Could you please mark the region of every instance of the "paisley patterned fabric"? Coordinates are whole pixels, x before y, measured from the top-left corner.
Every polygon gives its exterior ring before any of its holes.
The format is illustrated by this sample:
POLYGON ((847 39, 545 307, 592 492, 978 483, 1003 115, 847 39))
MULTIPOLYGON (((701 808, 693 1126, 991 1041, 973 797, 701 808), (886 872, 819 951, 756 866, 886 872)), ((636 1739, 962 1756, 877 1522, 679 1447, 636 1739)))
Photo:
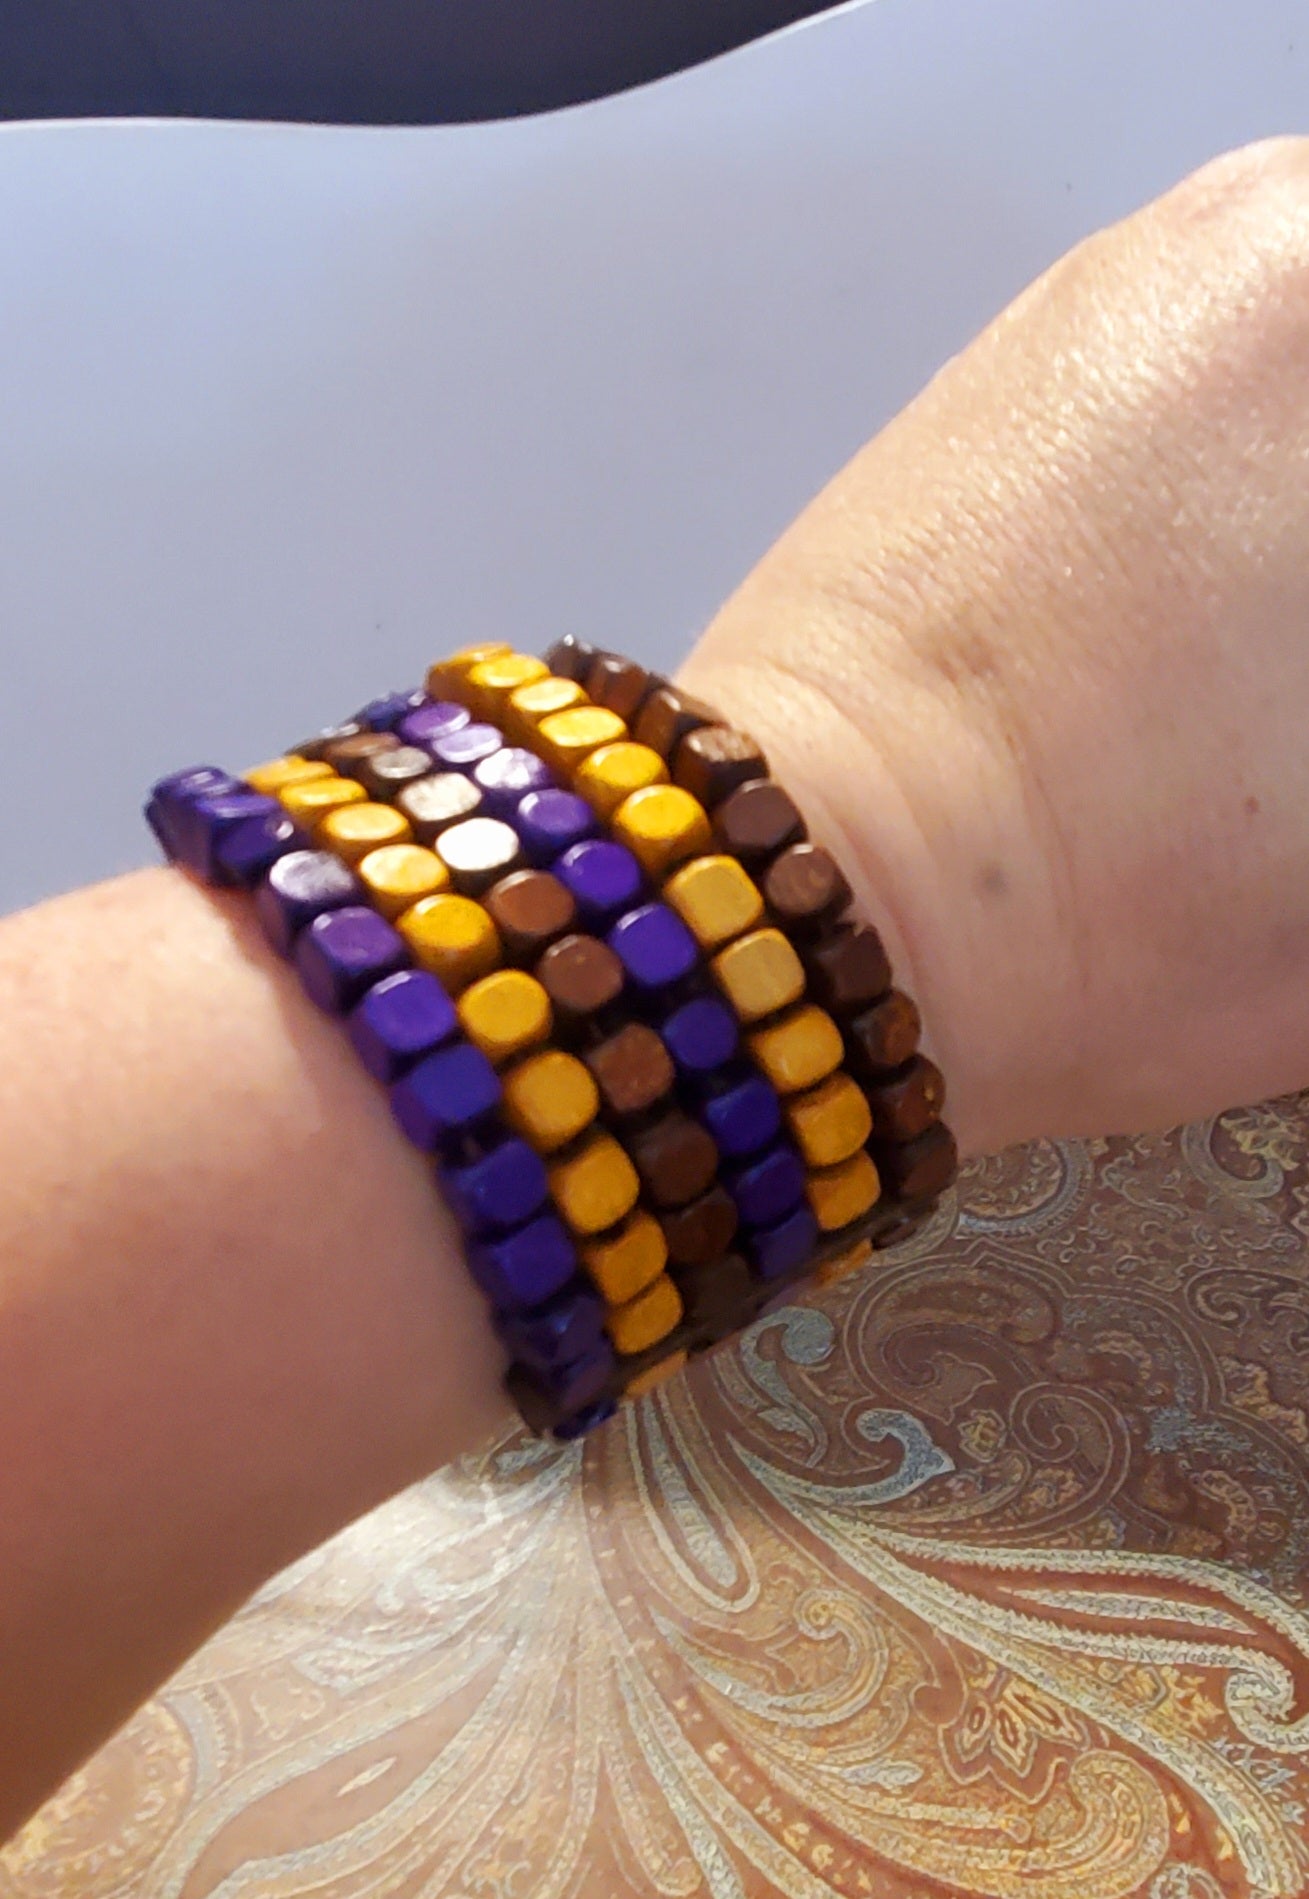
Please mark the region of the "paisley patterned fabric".
POLYGON ((1150 1140, 1034 1145, 970 1169, 929 1229, 856 1280, 785 1310, 580 1450, 510 1438, 401 1497, 269 1585, 0 1856, 0 1893, 18 1899, 355 1899, 613 1899, 621 1893, 672 1899, 922 1899, 941 1894, 1056 1899, 1284 1899, 1309 1891, 1309 1096, 1272 1102, 1150 1140))

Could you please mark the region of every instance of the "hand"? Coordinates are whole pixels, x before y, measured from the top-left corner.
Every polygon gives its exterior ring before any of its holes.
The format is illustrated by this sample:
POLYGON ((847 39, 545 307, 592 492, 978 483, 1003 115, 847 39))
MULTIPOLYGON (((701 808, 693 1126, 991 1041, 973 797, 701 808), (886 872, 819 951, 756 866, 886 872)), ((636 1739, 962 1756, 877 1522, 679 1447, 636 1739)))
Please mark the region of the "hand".
POLYGON ((857 896, 883 933, 951 1087, 947 1113, 967 1154, 1030 1137, 1149 1130, 1309 1084, 1309 139, 1248 147, 1210 165, 1145 210, 1082 244, 1029 289, 828 487, 720 613, 683 675, 765 744, 775 767, 857 875, 857 896))

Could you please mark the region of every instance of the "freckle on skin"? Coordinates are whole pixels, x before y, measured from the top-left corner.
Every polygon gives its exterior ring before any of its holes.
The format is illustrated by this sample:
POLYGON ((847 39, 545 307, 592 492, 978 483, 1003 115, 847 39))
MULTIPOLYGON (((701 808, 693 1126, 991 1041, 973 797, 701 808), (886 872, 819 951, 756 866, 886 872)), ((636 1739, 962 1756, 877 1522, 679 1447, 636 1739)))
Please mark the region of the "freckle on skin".
POLYGON ((1008 890, 1008 880, 1001 864, 992 862, 982 867, 978 874, 977 885, 980 894, 989 897, 998 897, 1006 895, 1008 890))
POLYGON ((1253 818, 1260 813, 1261 807, 1259 799, 1253 795, 1248 795, 1244 801, 1244 809, 1247 816, 1253 818))

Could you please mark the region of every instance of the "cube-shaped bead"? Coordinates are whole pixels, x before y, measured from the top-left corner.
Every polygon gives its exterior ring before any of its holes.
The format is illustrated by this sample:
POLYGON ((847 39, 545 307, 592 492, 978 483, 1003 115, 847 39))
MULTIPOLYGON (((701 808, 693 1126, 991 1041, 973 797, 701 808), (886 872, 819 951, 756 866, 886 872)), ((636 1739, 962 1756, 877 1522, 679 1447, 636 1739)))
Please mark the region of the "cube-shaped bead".
POLYGON ((437 762, 447 769, 471 771, 476 764, 488 758, 503 746, 503 736, 499 728, 488 723, 476 722, 438 734, 431 740, 428 748, 437 762))
POLYGON ((705 951, 715 950, 759 924, 765 911, 761 894, 751 878, 733 858, 712 854, 695 858, 672 875, 664 886, 663 897, 678 912, 705 951))
POLYGON ((763 1075, 745 1074, 736 1079, 733 1084, 704 1102, 702 1110, 704 1121, 723 1155, 730 1158, 740 1158, 765 1146, 777 1136, 782 1124, 782 1106, 777 1091, 763 1075))
POLYGON ((571 778, 586 757, 603 745, 611 744, 627 738, 627 729, 623 720, 607 709, 590 705, 580 705, 544 718, 537 728, 539 746, 548 763, 571 778))
POLYGON ((828 1012, 804 1003, 774 1023, 751 1034, 747 1042, 753 1059, 782 1094, 791 1094, 816 1084, 835 1071, 842 1061, 845 1050, 840 1030, 828 1012))
POLYGON ((406 967, 410 959, 406 944, 393 927, 372 908, 351 904, 316 917, 296 939, 294 958, 304 989, 320 1008, 335 1014, 350 1010, 372 985, 406 967))
POLYGON ((583 1062, 559 1049, 546 1049, 517 1063, 503 1078, 505 1118, 538 1152, 550 1154, 577 1137, 594 1119, 599 1107, 599 1094, 594 1080, 583 1062))
POLYGON ((577 920, 577 906, 567 887, 548 870, 530 869, 515 872, 493 884, 482 899, 498 930, 507 957, 517 962, 534 963, 550 944, 573 929, 577 920))
POLYGON ((480 814, 484 804, 483 792, 469 779, 459 772, 434 771, 407 784, 396 795, 396 804, 410 822, 414 835, 419 842, 430 847, 439 835, 461 821, 480 814))
POLYGON ((628 740, 621 740, 613 744, 600 747, 584 760, 577 772, 575 782, 578 790, 601 816, 609 818, 631 794, 655 784, 667 782, 668 770, 665 762, 655 751, 628 740))
POLYGON ((393 732, 403 719, 426 703, 426 695, 422 690, 387 693, 371 701, 356 714, 356 722, 367 729, 382 732, 393 732))
POLYGON ((537 980, 519 969, 498 970, 467 987, 459 1000, 458 1015, 465 1034, 497 1066, 544 1041, 551 1030, 551 1008, 547 992, 537 980))
MULTIPOLYGON (((546 1212, 507 1232, 483 1239, 469 1254, 470 1273, 498 1311, 514 1311, 540 1307, 572 1282, 578 1268, 575 1245, 557 1216, 546 1212)), ((547 1192, 541 1161, 519 1142, 505 1144, 528 1158, 536 1171, 517 1176, 509 1184, 510 1193, 521 1198, 521 1180, 528 1179, 530 1192, 539 1173, 542 1204, 547 1192)), ((460 1204, 468 1207, 471 1224, 484 1229, 487 1223, 481 1203, 487 1197, 475 1184, 473 1200, 464 1193, 460 1204)), ((503 1176, 508 1155, 497 1149, 487 1160, 502 1156, 494 1173, 503 1176)), ((473 1165, 486 1169, 486 1160, 473 1165)))
POLYGON ((370 850, 356 865, 357 875, 375 906, 388 918, 395 919, 423 898, 439 894, 449 888, 450 878, 447 868, 433 851, 412 843, 401 843, 370 850))
POLYGON ((464 706, 448 701, 437 699, 407 714, 394 729, 403 743, 415 746, 430 754, 436 741, 452 732, 465 728, 472 723, 471 713, 464 706))
POLYGON ((786 792, 770 780, 757 778, 734 789, 714 812, 714 830, 720 846, 750 869, 762 869, 779 852, 805 837, 806 829, 799 810, 786 792))
POLYGON ((456 889, 469 896, 478 896, 492 885, 520 868, 523 861, 517 834, 513 827, 502 820, 479 815, 451 825, 435 838, 433 847, 449 871, 456 889))
POLYGON ((750 1227, 772 1225, 797 1206, 804 1198, 805 1170, 799 1156, 789 1144, 779 1143, 763 1155, 726 1174, 723 1180, 735 1202, 742 1220, 750 1227))
POLYGON ((424 1151, 435 1152, 444 1142, 472 1131, 500 1107, 501 1091, 497 1073, 481 1051, 461 1041, 422 1058, 390 1089, 391 1108, 396 1120, 413 1143, 424 1151))
POLYGON ((350 868, 328 852, 298 849, 279 858, 269 869, 256 894, 256 910, 269 942, 282 956, 290 957, 296 937, 315 917, 360 901, 361 889, 350 868))
POLYGON ((411 827, 403 814, 393 806, 366 800, 341 807, 327 814, 318 824, 316 836, 319 843, 354 865, 376 849, 412 841, 411 827))
MULTIPOLYGON (((548 1296, 576 1269, 575 1253, 570 1240, 566 1270, 555 1283, 544 1283, 552 1266, 549 1251, 524 1237, 531 1229, 516 1230, 543 1210, 550 1192, 545 1167, 533 1150, 518 1138, 509 1136, 474 1161, 441 1169, 442 1184, 450 1205, 466 1234, 472 1237, 503 1236, 504 1246, 522 1244, 512 1257, 526 1289, 520 1303, 533 1304, 548 1296)), ((505 1273, 509 1273, 508 1254, 503 1259, 505 1273)))
POLYGON ((509 818, 514 815, 521 800, 530 793, 552 788, 553 778, 548 766, 532 752, 524 748, 503 745, 474 766, 473 779, 483 792, 488 810, 493 816, 509 818))
POLYGON ((498 966, 501 959, 500 946, 494 924, 483 906, 470 897, 454 894, 441 894, 421 900, 399 916, 396 926, 407 941, 417 963, 438 977, 453 994, 498 966))
POLYGON ((268 794, 277 795, 287 786, 333 776, 333 767, 323 760, 309 760, 295 754, 287 754, 247 770, 244 775, 247 784, 257 791, 268 794))
POLYGON ((222 883, 232 881, 218 863, 217 853, 221 840, 254 820, 257 824, 284 815, 275 799, 242 786, 231 789, 203 789, 192 794, 152 800, 151 810, 162 807, 164 814, 155 830, 172 861, 185 865, 209 883, 222 883))
POLYGON ((512 648, 504 642, 491 641, 470 644, 435 662, 428 669, 425 684, 428 695, 439 702, 446 693, 453 698, 461 697, 469 675, 474 667, 489 660, 512 655, 512 648))
POLYGON ((722 1184, 714 1184, 704 1193, 680 1208, 662 1213, 660 1223, 669 1257, 678 1266, 702 1265, 726 1255, 738 1227, 739 1218, 734 1199, 722 1184))
POLYGON ((348 1025, 351 1041, 368 1071, 383 1082, 392 1082, 421 1057, 431 1052, 456 1034, 458 1020, 454 1004, 437 980, 425 971, 407 969, 383 979, 367 991, 352 1011, 348 1025))
POLYGON ((367 793, 357 781, 332 773, 326 776, 284 786, 277 795, 285 811, 307 831, 312 831, 330 813, 348 804, 367 802, 367 793))
POLYGON ((584 1267, 608 1305, 621 1305, 633 1298, 656 1279, 664 1269, 668 1256, 668 1250, 660 1224, 648 1213, 637 1210, 616 1234, 583 1245, 580 1250, 584 1267))
POLYGON ((718 997, 695 997, 671 1012, 661 1024, 661 1035, 679 1071, 685 1076, 693 1079, 725 1064, 736 1054, 740 1039, 737 1021, 731 1009, 718 997))
POLYGON ((678 1110, 668 1110, 652 1123, 633 1130, 628 1141, 629 1150, 651 1203, 658 1208, 677 1208, 690 1202, 706 1190, 715 1177, 719 1158, 717 1146, 707 1129, 678 1110))
POLYGON ((579 1148, 550 1168, 550 1189, 559 1210, 572 1231, 586 1238, 616 1225, 635 1206, 641 1185, 631 1161, 620 1145, 609 1134, 591 1134, 579 1148))
POLYGON ((610 840, 590 838, 576 844, 559 857, 553 868, 555 876, 571 891, 581 916, 592 926, 603 926, 627 910, 639 900, 643 885, 643 876, 637 860, 625 847, 610 840))
POLYGON ((613 1401, 609 1394, 617 1365, 611 1348, 606 1343, 584 1358, 548 1374, 519 1365, 512 1366, 506 1378, 506 1388, 531 1429, 564 1438, 579 1435, 613 1413, 613 1401))
POLYGON ((682 1269, 673 1269, 673 1276, 683 1299, 685 1321, 694 1333, 707 1340, 724 1337, 748 1324, 757 1301, 759 1289, 746 1260, 737 1252, 713 1261, 682 1269))
POLYGON ((792 945, 776 928, 766 927, 739 938, 713 958, 711 970, 742 1023, 752 1023, 791 1005, 804 994, 805 972, 792 945))
POLYGON ((586 1282, 574 1278, 555 1297, 534 1311, 501 1315, 496 1328, 516 1361, 534 1370, 547 1372, 572 1364, 595 1351, 605 1333, 605 1306, 586 1282))
POLYGON ((812 1089, 789 1098, 786 1104, 787 1120, 807 1165, 812 1168, 831 1167, 853 1155, 868 1139, 872 1131, 872 1115, 867 1098, 850 1076, 842 1072, 830 1077, 812 1089))
POLYGON ((527 793, 515 812, 515 823, 524 851, 530 862, 539 867, 552 865, 559 856, 596 830, 596 816, 586 801, 573 792, 557 788, 527 793))
POLYGON ((512 652, 482 660, 467 670, 462 693, 480 718, 499 721, 505 705, 513 691, 549 677, 549 669, 541 658, 521 653, 512 652))
POLYGON ((604 1107, 612 1116, 625 1117, 645 1113, 669 1094, 675 1079, 673 1064, 659 1035, 644 1023, 628 1022, 585 1053, 586 1063, 598 1085, 604 1107))
POLYGON ((855 1154, 834 1166, 810 1171, 806 1184, 806 1196, 820 1228, 825 1233, 836 1231, 861 1218, 879 1200, 880 1182, 876 1167, 867 1152, 860 1148, 855 1154))
POLYGON ((212 872, 227 883, 251 890, 275 862, 292 850, 303 847, 305 840, 290 817, 279 808, 260 815, 250 816, 220 829, 212 841, 212 872))
POLYGON ((549 674, 535 682, 515 689, 510 695, 504 710, 503 724, 506 735, 517 742, 531 744, 541 721, 552 714, 585 703, 587 695, 577 682, 549 674))
POLYGON ((817 1224, 809 1207, 801 1205, 772 1226, 752 1230, 745 1238, 745 1249, 758 1276, 767 1281, 799 1274, 812 1256, 818 1241, 817 1224))
POLYGON ((608 933, 606 941, 619 958, 632 982, 644 991, 653 991, 676 984, 690 974, 698 964, 699 954, 694 938, 678 916, 664 903, 650 903, 628 912, 608 933))
POLYGON ((670 1277, 664 1273, 630 1301, 619 1307, 605 1310, 603 1323, 618 1354, 629 1355, 644 1351, 674 1330, 683 1316, 682 1298, 670 1277))
POLYGON ((629 847, 650 877, 661 877, 692 856, 707 851, 711 840, 710 824, 703 808, 689 793, 674 785, 660 784, 633 793, 612 813, 611 824, 615 838, 629 847))
POLYGON ((644 1364, 642 1369, 626 1379, 623 1385, 623 1397, 630 1402, 635 1402, 667 1383, 686 1367, 689 1355, 685 1349, 675 1349, 657 1357, 654 1363, 644 1364))

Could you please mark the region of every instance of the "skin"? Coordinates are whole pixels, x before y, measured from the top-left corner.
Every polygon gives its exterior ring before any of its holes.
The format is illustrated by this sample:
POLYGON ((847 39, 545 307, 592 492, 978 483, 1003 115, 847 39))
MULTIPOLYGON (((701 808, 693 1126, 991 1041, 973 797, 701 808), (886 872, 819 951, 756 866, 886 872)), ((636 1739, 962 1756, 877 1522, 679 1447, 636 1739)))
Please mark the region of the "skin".
MULTIPOLYGON (((720 613, 685 670, 687 681, 755 733, 880 927, 951 1085, 949 1117, 968 1156, 1032 1137, 1160 1128, 1309 1083, 1309 747, 1309 142, 1285 140, 1234 154, 1077 250, 1036 283, 833 481, 720 613)), ((0 1593, 0 1835, 12 1829, 275 1570, 505 1422, 500 1354, 424 1164, 396 1135, 381 1095, 252 928, 247 909, 161 869, 59 900, 0 924, 0 1593)))

